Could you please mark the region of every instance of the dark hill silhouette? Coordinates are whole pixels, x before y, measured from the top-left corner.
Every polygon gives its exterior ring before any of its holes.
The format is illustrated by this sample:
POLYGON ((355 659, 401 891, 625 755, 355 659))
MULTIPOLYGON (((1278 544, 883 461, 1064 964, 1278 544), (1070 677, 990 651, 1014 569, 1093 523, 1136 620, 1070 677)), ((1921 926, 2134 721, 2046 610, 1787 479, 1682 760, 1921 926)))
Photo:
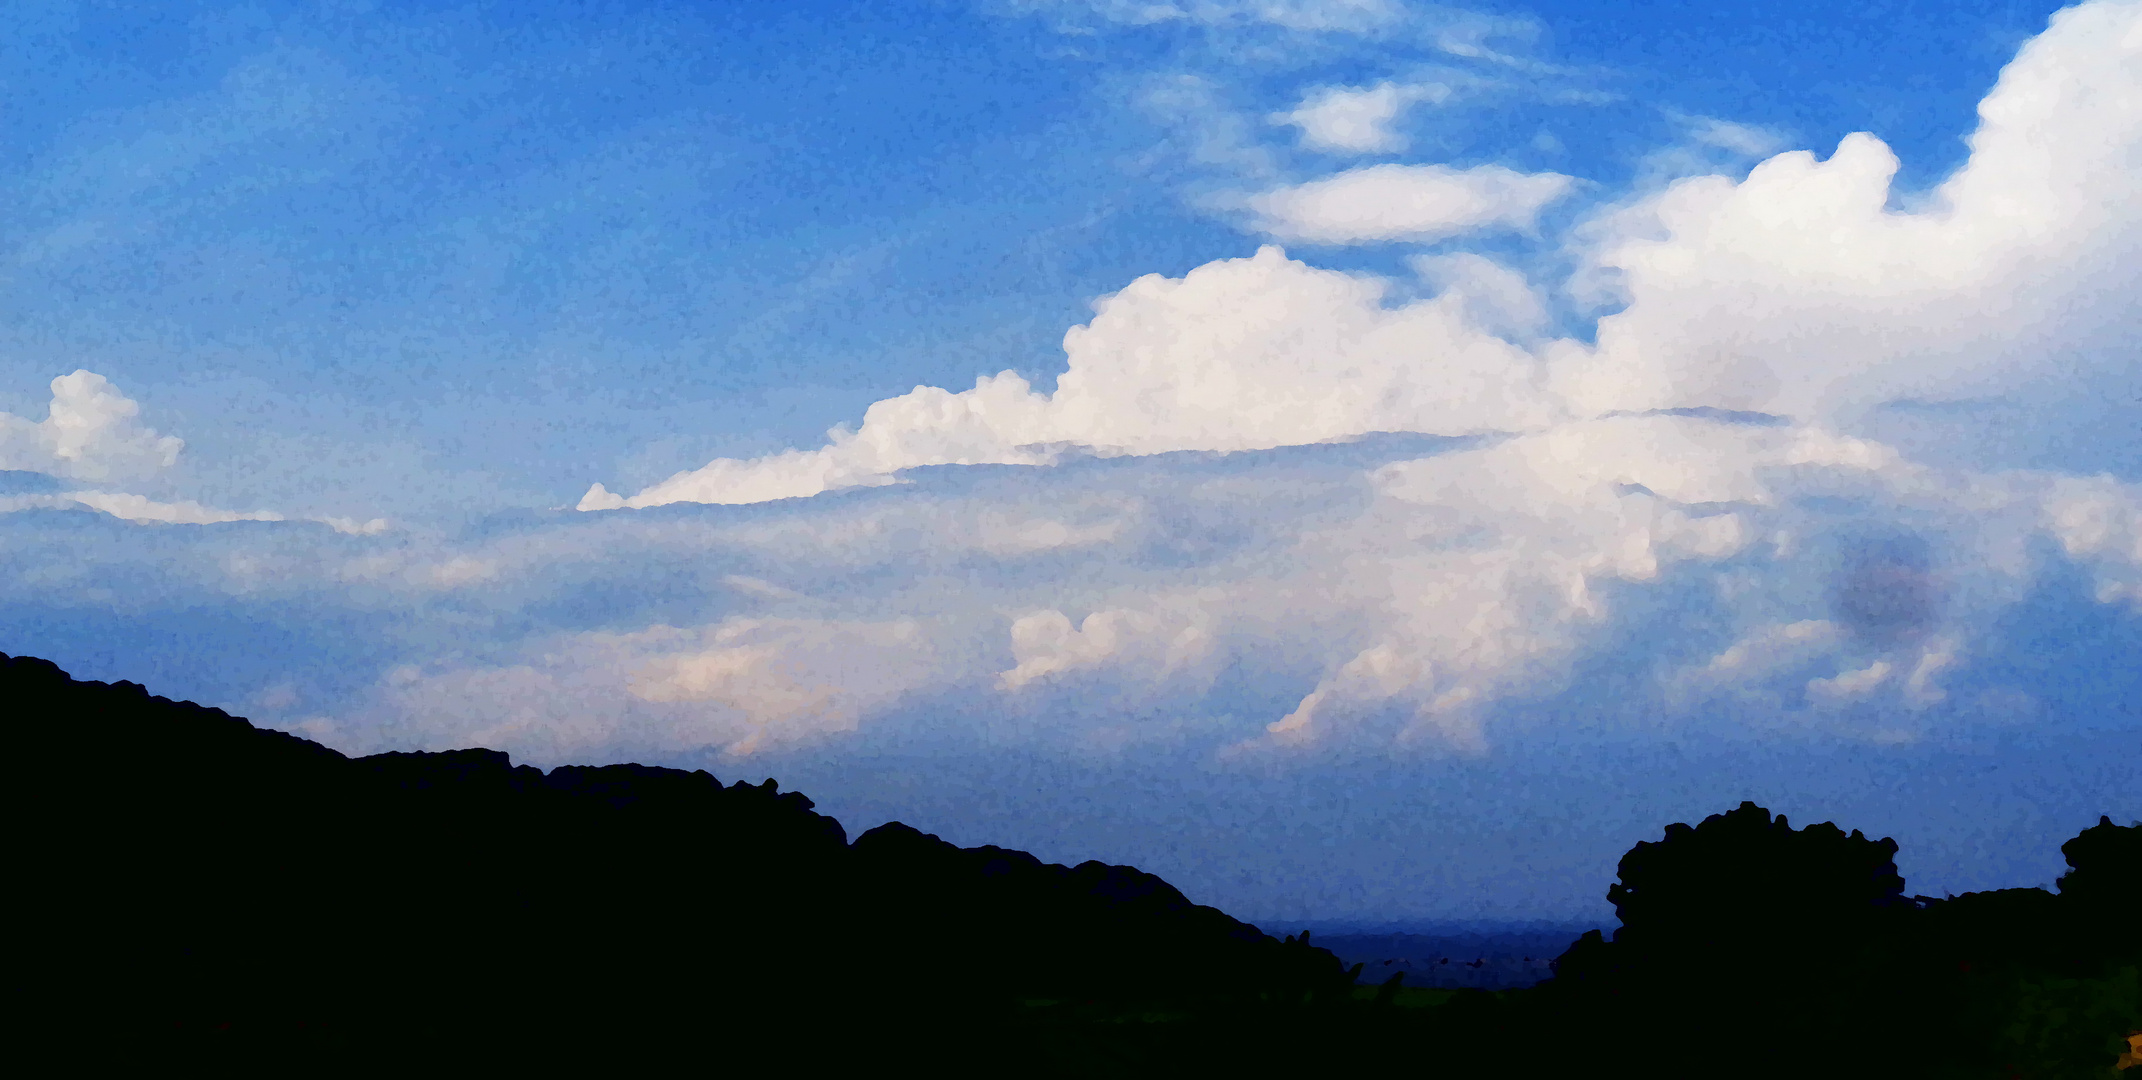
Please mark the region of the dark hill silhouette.
POLYGON ((1274 949, 1271 938, 1213 908, 1195 905, 1164 880, 1133 868, 1091 861, 1072 867, 1043 863, 1026 852, 991 846, 963 849, 895 821, 864 833, 853 845, 863 878, 883 888, 875 917, 905 929, 904 940, 925 951, 935 942, 959 942, 966 958, 964 977, 1019 997, 1121 998, 1127 996, 1179 997, 1220 992, 1233 996, 1283 996, 1350 985, 1359 968, 1343 972, 1327 951, 1307 947, 1307 935, 1274 949), (1052 929, 1082 927, 1077 934, 1052 929))
POLYGON ((1612 939, 1588 933, 1536 990, 1352 990, 1355 974, 1303 937, 1278 942, 1129 866, 1048 864, 1002 847, 961 848, 895 822, 855 838, 798 793, 639 764, 536 770, 483 749, 352 757, 127 683, 77 682, 46 661, 0 656, 0 707, 13 735, 15 950, 7 969, 20 1027, 69 1054, 82 1072, 124 1057, 316 1074, 348 1062, 364 1073, 432 1071, 443 1054, 468 1071, 544 1070, 587 1056, 606 1074, 654 1071, 630 1057, 693 1055, 701 1065, 772 1057, 807 1073, 925 1063, 936 1073, 1010 1075, 1270 1075, 1341 1066, 1487 1076, 2106 1077, 2121 1033, 2142 1026, 2140 827, 2102 820, 2062 847, 2071 868, 2054 890, 2011 889, 1940 899, 1905 895, 1893 844, 1825 824, 1797 829, 1752 803, 1635 846, 1609 894, 1624 922, 1612 939))
POLYGON ((1353 981, 1330 954, 1294 939, 1282 944, 1135 869, 1091 862, 1069 869, 1001 848, 961 849, 895 822, 849 843, 840 824, 773 782, 722 784, 706 772, 624 765, 536 770, 484 749, 355 757, 203 707, 152 696, 136 683, 75 682, 48 661, 0 655, 0 702, 17 737, 29 954, 10 968, 17 1000, 32 1001, 54 1020, 103 1033, 95 1045, 161 1051, 188 1045, 425 1048, 540 1044, 551 1049, 721 1044, 728 1052, 777 1038, 765 1017, 810 1014, 844 978, 876 984, 885 994, 869 1011, 881 1024, 842 1019, 850 1050, 862 1030, 884 1039, 939 1015, 973 1030, 1023 997, 1297 998, 1353 981))

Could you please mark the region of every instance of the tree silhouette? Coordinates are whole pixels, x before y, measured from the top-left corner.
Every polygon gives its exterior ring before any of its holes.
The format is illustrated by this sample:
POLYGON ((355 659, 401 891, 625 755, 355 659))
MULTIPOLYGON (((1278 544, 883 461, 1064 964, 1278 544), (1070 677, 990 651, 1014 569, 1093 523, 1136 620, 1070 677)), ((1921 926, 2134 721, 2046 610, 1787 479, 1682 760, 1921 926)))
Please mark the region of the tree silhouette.
POLYGON ((2063 845, 2061 850, 2072 869, 2057 881, 2061 900, 2077 927, 2100 942, 2108 955, 2131 963, 2142 959, 2142 892, 2142 821, 2124 827, 2114 824, 2108 816, 2101 816, 2100 821, 2063 845))
POLYGON ((1783 815, 1774 816, 1752 802, 1743 802, 1737 809, 1708 817, 1698 826, 1668 825, 1662 842, 1640 842, 1619 862, 1619 880, 1607 893, 1623 926, 1615 940, 1652 954, 1689 961, 1726 952, 1759 954, 1805 949, 1861 936, 1889 911, 1904 906, 1904 882, 1893 861, 1898 847, 1893 839, 1870 840, 1857 830, 1847 833, 1829 822, 1794 830, 1783 815))
POLYGON ((1869 1023, 1878 1021, 1862 1002, 1832 992, 1862 979, 1869 947, 1886 927, 1913 911, 1894 863, 1897 844, 1824 823, 1797 830, 1751 801, 1692 826, 1669 824, 1661 841, 1639 843, 1624 856, 1608 896, 1623 924, 1610 940, 1590 932, 1558 961, 1555 994, 1587 1036, 1630 1067, 1660 1075, 1853 1075, 1879 1066, 1864 1059, 1869 1023))

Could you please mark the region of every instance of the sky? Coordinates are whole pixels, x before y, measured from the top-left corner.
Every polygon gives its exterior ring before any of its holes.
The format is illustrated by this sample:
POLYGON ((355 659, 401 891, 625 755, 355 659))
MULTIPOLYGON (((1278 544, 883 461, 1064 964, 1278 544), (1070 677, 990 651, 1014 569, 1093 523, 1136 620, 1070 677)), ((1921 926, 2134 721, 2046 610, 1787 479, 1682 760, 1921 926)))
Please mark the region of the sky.
POLYGON ((352 753, 490 745, 533 765, 632 760, 781 780, 857 831, 895 818, 955 841, 1142 866, 1237 916, 1275 923, 1598 922, 1617 858, 1634 843, 1741 802, 1897 839, 1910 892, 2051 884, 2063 839, 2142 809, 2142 3, 1417 4, 1396 0, 988 0, 878 4, 31 3, 10 5, 0 73, 0 650, 219 707, 352 753))

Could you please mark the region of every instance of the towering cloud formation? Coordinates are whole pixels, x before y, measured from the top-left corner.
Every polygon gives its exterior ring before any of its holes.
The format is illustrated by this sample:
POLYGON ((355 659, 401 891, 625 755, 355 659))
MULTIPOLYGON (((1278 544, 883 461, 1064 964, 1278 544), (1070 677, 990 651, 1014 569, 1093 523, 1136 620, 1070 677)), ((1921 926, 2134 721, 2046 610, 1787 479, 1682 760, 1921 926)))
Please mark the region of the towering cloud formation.
MULTIPOLYGON (((139 422, 140 407, 101 375, 83 369, 51 380, 52 399, 46 419, 38 423, 9 413, 0 413, 0 470, 35 473, 58 480, 106 484, 148 478, 175 465, 185 443, 179 437, 162 435, 139 422)), ((162 501, 131 493, 106 490, 62 490, 70 485, 44 482, 28 494, 0 493, 0 512, 84 507, 136 522, 171 524, 212 524, 239 521, 280 521, 282 516, 271 511, 237 512, 207 506, 192 500, 162 501)), ((381 531, 388 524, 379 518, 362 524, 339 519, 323 522, 342 532, 381 531)))
MULTIPOLYGON (((1947 182, 1903 208, 1890 184, 1898 162, 1880 140, 1851 135, 1826 162, 1797 151, 1769 159, 1738 184, 1720 176, 1685 180, 1615 218, 1593 257, 1597 266, 1619 273, 1629 307, 1601 321, 1596 351, 1565 345, 1552 350, 1559 389, 1579 412, 1691 406, 1755 409, 1802 417, 1835 415, 1893 398, 1952 398, 2012 387, 2020 379, 2069 375, 2079 356, 2136 327, 2137 295, 2142 295, 2142 200, 2133 195, 2142 167, 2142 6, 2125 2, 2091 4, 2060 11, 2045 34, 2026 45, 1982 104, 1968 163, 1947 182)), ((2116 361, 2132 369, 2132 345, 2116 361)))
MULTIPOLYGON (((2030 690, 1993 685, 1986 661, 2056 563, 2094 619, 2142 613, 2142 495, 2133 478, 1970 466, 1875 435, 1870 408, 2077 378, 2132 389, 2142 226, 2142 2, 2067 10, 2003 72, 1961 171, 1922 197, 1893 191, 1894 157, 1870 135, 1848 137, 1831 157, 1779 154, 1740 180, 1698 176, 1595 214, 1570 240, 1578 283, 1626 306, 1602 319, 1594 344, 1554 335, 1570 298, 1479 252, 1413 252, 1414 284, 1314 267, 1275 248, 1130 282, 1063 338, 1068 367, 1046 394, 1010 372, 879 401, 821 446, 685 471, 628 497, 593 486, 583 511, 693 503, 786 505, 707 513, 536 515, 463 538, 390 534, 344 522, 309 546, 240 539, 184 565, 200 595, 247 596, 273 580, 392 616, 409 643, 368 700, 289 716, 352 748, 493 744, 540 758, 780 749, 868 734, 875 725, 1118 747, 1170 738, 1241 755, 1398 744, 1474 753, 1530 723, 1568 723, 1644 697, 1647 723, 1737 722, 1903 741, 1967 715, 2031 716, 2030 690), (1015 467, 904 477, 903 471, 958 464, 1015 467)), ((1430 166, 1377 166, 1273 192, 1267 215, 1332 239, 1377 239, 1523 222, 1567 180, 1430 166), (1515 200, 1442 214, 1416 195, 1486 177, 1515 200)), ((134 406, 86 371, 55 382, 52 420, 0 420, 7 463, 71 478, 167 463, 178 444, 137 425, 134 406)), ((145 521, 228 521, 223 511, 54 487, 16 499, 81 502, 145 521)), ((78 572, 60 541, 9 589, 78 572)), ((2020 395, 2022 423, 2059 424, 2020 395)))
MULTIPOLYGON (((1178 280, 1150 276, 1097 303, 1095 320, 1066 334, 1067 371, 1047 397, 1007 372, 957 394, 928 387, 872 406, 858 431, 836 430, 828 447, 748 461, 720 460, 626 498, 595 486, 582 510, 681 502, 751 502, 887 481, 900 469, 939 463, 1045 463, 1052 443, 1123 453, 1251 449, 1395 430, 1442 434, 1532 430, 1560 420, 1652 409, 1703 407, 1762 411, 1806 420, 1835 419, 1895 398, 1950 399, 2067 371, 2135 325, 2142 280, 2142 202, 2130 193, 2142 164, 2142 6, 2106 1, 2064 11, 2010 64, 1985 102, 1968 164, 1930 194, 1898 208, 1894 156, 1872 135, 1848 136, 1827 161, 1799 151, 1770 158, 1739 183, 1720 176, 1689 178, 1592 224, 1582 280, 1613 282, 1627 308, 1601 320, 1596 347, 1565 340, 1519 349, 1470 316, 1481 290, 1457 281, 1439 298, 1387 308, 1385 285, 1288 261, 1277 249, 1201 267, 1178 280)), ((1277 234, 1342 243, 1440 235, 1488 224, 1523 225, 1568 187, 1567 177, 1384 164, 1261 195, 1251 202, 1277 234)))
MULTIPOLYGON (((1700 176, 1600 213, 1577 231, 1578 283, 1626 306, 1601 320, 1595 344, 1543 339, 1551 298, 1511 269, 1472 253, 1417 258, 1431 298, 1394 302, 1388 281, 1311 267, 1274 249, 1128 285, 1064 338, 1069 366, 1050 395, 1005 372, 960 393, 926 387, 872 406, 858 430, 837 429, 826 447, 684 472, 629 498, 592 488, 580 509, 752 502, 897 481, 900 470, 959 462, 1047 466, 1075 447, 1110 456, 1271 450, 1393 431, 1480 438, 1473 446, 1316 481, 1347 493, 1353 511, 1286 521, 1281 475, 1246 462, 1236 486, 1177 491, 1169 498, 1227 509, 1241 546, 1165 576, 1094 570, 1115 585, 1081 592, 1082 602, 1003 602, 995 691, 1029 703, 1115 686, 1111 702, 1195 692, 1232 658, 1290 656, 1314 686, 1236 747, 1243 752, 1366 737, 1479 748, 1496 703, 1555 691, 1619 615, 1617 596, 1672 583, 1712 630, 1658 665, 1663 694, 1682 703, 1725 699, 1867 738, 1910 738, 1950 691, 2049 541, 2091 575, 2098 600, 2124 607, 2142 596, 2142 492, 2113 478, 1964 470, 1853 433, 1883 402, 1941 401, 2089 373, 2142 389, 2132 344, 2142 286, 2142 4, 2124 0, 2067 9, 2014 59, 1984 102, 1967 164, 1924 196, 1894 191, 1895 157, 1872 135, 1850 135, 1827 160, 1801 151, 1771 157, 1742 180, 1700 176)), ((1565 177, 1387 164, 1269 192, 1253 204, 1278 234, 1337 243, 1443 235, 1483 225, 1521 226, 1570 186, 1565 177)), ((1147 504, 1100 524, 1055 524, 1129 560, 1196 546, 1147 504)), ((1389 101, 1335 99, 1368 119, 1333 138, 1375 145, 1389 101)), ((948 683, 982 677, 972 661, 940 669, 948 683)))
POLYGON ((51 381, 52 399, 47 419, 39 423, 9 413, 0 413, 0 469, 32 471, 75 480, 96 481, 132 478, 174 465, 184 443, 176 437, 164 436, 138 423, 139 405, 123 395, 104 377, 82 369, 51 381))
POLYGON ((1180 450, 1245 450, 1312 443, 1376 431, 1412 431, 1454 435, 1539 427, 1561 415, 1542 388, 1544 372, 1535 357, 1480 327, 1468 314, 1475 297, 1507 305, 1511 282, 1470 267, 1438 298, 1387 308, 1387 283, 1307 266, 1268 246, 1254 257, 1210 263, 1174 280, 1151 274, 1096 304, 1096 318, 1064 338, 1071 364, 1052 395, 1038 394, 1014 372, 981 378, 974 389, 956 394, 928 387, 871 406, 859 431, 835 430, 828 447, 749 461, 723 459, 675 476, 627 500, 596 486, 579 505, 584 510, 653 506, 676 502, 745 503, 889 481, 897 470, 937 464, 1037 464, 1052 460, 1052 446, 1073 445, 1110 453, 1149 454, 1180 450))

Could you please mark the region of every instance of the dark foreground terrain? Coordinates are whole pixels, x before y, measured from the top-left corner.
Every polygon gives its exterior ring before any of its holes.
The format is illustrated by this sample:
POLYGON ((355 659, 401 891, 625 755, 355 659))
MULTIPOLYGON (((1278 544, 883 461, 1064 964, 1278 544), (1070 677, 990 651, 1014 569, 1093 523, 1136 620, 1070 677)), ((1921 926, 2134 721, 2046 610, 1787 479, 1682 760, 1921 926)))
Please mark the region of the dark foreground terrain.
POLYGON ((116 1065, 317 1073, 475 1069, 721 1072, 737 1066, 1008 1075, 1255 1075, 1364 1069, 1453 1076, 1742 1076, 2111 1077, 2126 1034, 2142 1027, 2140 828, 2103 821, 2062 847, 2072 868, 2054 892, 2025 888, 1938 900, 1905 896, 1893 845, 1821 824, 1798 830, 1750 803, 1631 850, 1610 893, 1623 927, 1579 939, 1540 986, 1500 992, 1373 986, 1305 936, 1275 940, 1131 867, 1047 865, 1020 851, 956 847, 895 822, 854 838, 798 793, 637 764, 533 770, 488 750, 351 757, 129 684, 76 683, 48 662, 0 655, 0 710, 17 734, 19 926, 9 975, 29 1039, 83 1071, 116 1065), (828 974, 857 969, 894 974, 857 987, 828 974))

